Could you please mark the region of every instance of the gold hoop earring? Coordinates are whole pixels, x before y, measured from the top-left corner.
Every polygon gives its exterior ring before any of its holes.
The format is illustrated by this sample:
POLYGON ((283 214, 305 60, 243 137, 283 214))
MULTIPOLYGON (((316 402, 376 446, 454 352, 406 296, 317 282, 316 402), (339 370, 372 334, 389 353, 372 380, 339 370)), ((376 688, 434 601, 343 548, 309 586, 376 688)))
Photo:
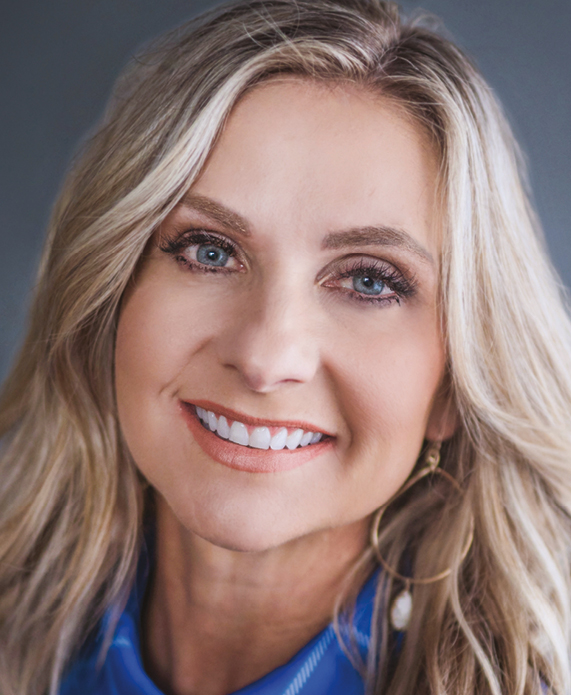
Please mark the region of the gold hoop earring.
MULTIPOLYGON (((402 575, 389 565, 382 555, 379 548, 379 526, 386 508, 402 494, 408 490, 416 483, 431 474, 437 474, 444 478, 463 496, 464 492, 457 480, 445 470, 439 468, 441 441, 433 443, 427 451, 425 457, 425 466, 409 479, 405 483, 386 503, 379 508, 374 517, 371 529, 370 543, 377 559, 386 572, 394 578, 404 582, 404 589, 396 596, 391 605, 390 612, 390 619, 394 629, 405 632, 408 627, 412 610, 412 599, 411 588, 413 584, 427 585, 443 579, 450 575, 452 571, 450 567, 433 576, 415 578, 402 575)), ((461 557, 461 562, 465 559, 473 542, 474 530, 474 525, 472 520, 469 536, 462 550, 461 557)))

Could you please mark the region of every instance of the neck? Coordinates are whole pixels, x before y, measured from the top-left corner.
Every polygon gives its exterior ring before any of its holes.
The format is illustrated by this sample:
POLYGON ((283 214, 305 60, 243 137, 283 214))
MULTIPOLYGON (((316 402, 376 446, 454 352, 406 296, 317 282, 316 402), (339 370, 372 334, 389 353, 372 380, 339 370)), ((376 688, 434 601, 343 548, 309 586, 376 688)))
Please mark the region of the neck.
POLYGON ((348 575, 366 546, 368 520, 306 536, 269 550, 245 553, 218 547, 197 536, 183 527, 160 496, 157 500, 157 547, 155 570, 147 595, 143 621, 143 649, 146 669, 158 686, 170 695, 226 695, 256 680, 288 660, 331 621, 336 600, 346 585, 348 575))

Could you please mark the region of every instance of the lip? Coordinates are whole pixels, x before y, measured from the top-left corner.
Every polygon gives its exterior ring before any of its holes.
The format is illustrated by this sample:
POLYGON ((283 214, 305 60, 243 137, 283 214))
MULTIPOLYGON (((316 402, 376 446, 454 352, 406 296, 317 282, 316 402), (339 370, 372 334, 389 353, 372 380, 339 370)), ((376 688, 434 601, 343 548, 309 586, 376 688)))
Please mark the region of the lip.
POLYGON ((201 400, 192 403, 180 400, 180 411, 195 440, 207 455, 216 461, 232 469, 253 473, 272 473, 292 470, 306 463, 332 448, 334 439, 329 437, 315 444, 292 450, 264 450, 246 447, 222 439, 203 426, 197 417, 195 405, 215 412, 233 420, 237 420, 246 424, 298 428, 310 431, 319 431, 306 423, 294 422, 278 422, 246 417, 230 409, 221 407, 208 401, 201 400))

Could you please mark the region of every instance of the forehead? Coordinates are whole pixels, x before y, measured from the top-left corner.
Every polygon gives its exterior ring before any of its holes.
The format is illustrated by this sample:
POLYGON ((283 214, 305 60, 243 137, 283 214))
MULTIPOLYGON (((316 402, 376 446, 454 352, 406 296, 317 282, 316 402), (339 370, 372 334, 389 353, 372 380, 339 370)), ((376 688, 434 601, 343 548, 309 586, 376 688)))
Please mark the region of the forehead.
POLYGON ((201 176, 192 188, 195 192, 216 199, 250 219, 253 225, 272 229, 277 223, 296 229, 328 231, 333 229, 382 224, 406 229, 434 250, 434 227, 437 165, 435 152, 423 130, 392 101, 353 85, 329 85, 294 77, 273 79, 251 90, 234 108, 201 176))

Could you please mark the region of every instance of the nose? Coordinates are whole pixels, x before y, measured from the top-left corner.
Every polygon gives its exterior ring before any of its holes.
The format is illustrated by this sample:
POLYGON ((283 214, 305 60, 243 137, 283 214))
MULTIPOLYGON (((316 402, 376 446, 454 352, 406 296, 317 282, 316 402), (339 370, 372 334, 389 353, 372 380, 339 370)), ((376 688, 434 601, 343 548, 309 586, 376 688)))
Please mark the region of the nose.
POLYGON ((237 370, 248 388, 259 393, 269 393, 287 384, 308 382, 312 380, 319 366, 320 350, 309 308, 310 301, 283 288, 279 288, 276 283, 270 291, 253 290, 235 313, 235 317, 225 329, 219 355, 225 367, 237 370))

